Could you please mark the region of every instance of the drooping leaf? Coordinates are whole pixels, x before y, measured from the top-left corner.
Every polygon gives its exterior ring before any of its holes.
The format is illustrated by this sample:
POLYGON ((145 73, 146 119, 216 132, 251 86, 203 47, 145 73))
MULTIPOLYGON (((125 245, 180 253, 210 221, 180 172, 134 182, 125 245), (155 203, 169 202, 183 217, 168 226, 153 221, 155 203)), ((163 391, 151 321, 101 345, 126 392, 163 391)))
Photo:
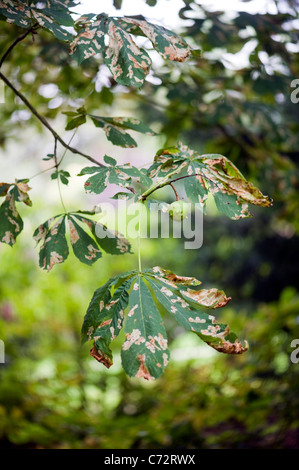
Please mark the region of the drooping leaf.
POLYGON ((36 229, 33 236, 38 244, 41 240, 43 243, 40 249, 39 258, 39 264, 42 269, 50 271, 54 265, 62 263, 67 259, 69 253, 68 246, 65 235, 65 216, 60 217, 55 223, 55 219, 60 216, 50 219, 36 229))
POLYGON ((131 35, 124 30, 116 19, 110 17, 108 27, 109 42, 105 57, 105 62, 117 82, 123 85, 141 87, 151 67, 151 60, 147 52, 143 49, 141 50, 132 39, 131 35))
POLYGON ((0 207, 0 242, 13 246, 16 241, 16 237, 20 234, 23 229, 23 221, 20 216, 16 208, 15 199, 13 194, 8 193, 4 201, 0 207))
POLYGON ((217 351, 228 354, 241 354, 247 351, 248 347, 247 341, 244 347, 235 334, 230 332, 229 326, 218 323, 214 317, 197 308, 193 308, 192 304, 194 299, 189 299, 184 290, 180 293, 179 289, 170 285, 166 285, 162 280, 154 276, 146 276, 147 279, 159 303, 174 316, 178 323, 188 330, 194 331, 202 340, 217 351))
MULTIPOLYGON (((99 15, 86 15, 78 19, 75 26, 79 28, 78 34, 71 44, 71 53, 79 64, 84 60, 89 58, 100 52, 104 56, 106 64, 110 70, 115 81, 123 85, 141 87, 150 69, 152 62, 147 52, 144 48, 140 48, 133 39, 132 35, 141 35, 147 37, 152 43, 154 47, 161 55, 165 59, 173 60, 182 62, 188 58, 190 54, 190 48, 182 38, 176 34, 158 25, 147 22, 144 17, 125 17, 121 18, 113 17, 109 17, 105 14, 99 15), (108 35, 108 47, 105 47, 105 35, 108 35)), ((121 3, 117 1, 117 6, 121 3)))
POLYGON ((99 313, 97 320, 97 325, 93 334, 94 346, 89 353, 108 368, 113 364, 113 359, 112 352, 109 346, 112 341, 117 337, 123 325, 124 315, 124 311, 127 307, 129 298, 128 291, 132 282, 132 278, 123 283, 114 293, 108 303, 104 304, 103 308, 99 313))
POLYGON ((102 256, 101 251, 93 238, 88 235, 75 220, 71 215, 68 220, 70 233, 70 238, 73 249, 75 255, 81 262, 86 264, 91 265, 95 262, 102 256))
MULTIPOLYGON (((110 302, 112 298, 111 289, 114 287, 118 293, 116 297, 118 299, 121 297, 121 301, 117 307, 115 306, 115 311, 121 305, 125 308, 125 304, 122 304, 126 300, 126 295, 124 291, 118 289, 122 286, 125 281, 129 281, 134 275, 136 273, 133 272, 122 275, 116 276, 108 280, 109 281, 95 291, 86 313, 82 327, 81 336, 82 344, 93 339, 98 326, 108 319, 103 316, 109 315, 109 310, 104 307, 111 303, 110 302), (119 292, 123 292, 121 296, 118 297, 119 292)), ((126 289, 129 289, 129 284, 126 289)))
POLYGON ((190 48, 186 42, 184 41, 182 37, 167 29, 161 26, 147 22, 145 19, 139 19, 126 17, 122 19, 125 22, 134 25, 141 30, 146 37, 151 41, 154 47, 161 55, 165 59, 182 62, 188 58, 190 54, 190 48))
POLYGON ((154 302, 152 295, 144 281, 143 276, 138 275, 132 289, 129 298, 129 310, 125 322, 125 329, 126 339, 122 347, 122 360, 123 368, 129 376, 141 377, 147 380, 151 380, 159 377, 163 372, 168 363, 169 357, 166 334, 163 322, 160 314, 154 302))
POLYGON ((94 345, 91 351, 91 355, 107 367, 112 366, 112 353, 110 349, 110 343, 119 332, 124 320, 126 338, 123 344, 121 353, 123 368, 129 376, 140 377, 150 380, 159 377, 167 365, 169 358, 166 333, 160 312, 166 310, 186 329, 194 332, 205 342, 217 351, 228 354, 242 354, 249 348, 246 341, 244 346, 234 333, 230 332, 229 327, 216 321, 215 317, 204 311, 208 309, 217 309, 226 305, 230 299, 224 292, 216 289, 198 289, 201 282, 192 277, 179 276, 169 271, 156 267, 142 273, 133 271, 114 277, 96 291, 90 303, 82 328, 82 341, 94 340, 94 345))

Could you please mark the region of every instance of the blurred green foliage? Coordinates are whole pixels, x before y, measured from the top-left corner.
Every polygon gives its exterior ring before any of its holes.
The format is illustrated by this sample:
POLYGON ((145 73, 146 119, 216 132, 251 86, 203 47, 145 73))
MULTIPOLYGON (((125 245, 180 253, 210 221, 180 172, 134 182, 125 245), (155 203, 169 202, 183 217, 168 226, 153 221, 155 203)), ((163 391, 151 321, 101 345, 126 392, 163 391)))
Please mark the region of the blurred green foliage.
MULTIPOLYGON (((95 83, 93 77, 104 68, 94 58, 83 64, 84 72, 69 61, 66 48, 44 32, 33 43, 20 44, 6 64, 6 74, 14 76, 23 91, 29 87, 33 103, 47 118, 56 118, 61 111, 83 105, 91 112, 100 108, 102 114, 127 103, 129 108, 164 134, 166 143, 171 144, 180 139, 203 152, 222 153, 236 163, 246 176, 274 199, 274 207, 266 210, 256 209, 253 218, 234 222, 214 214, 212 206, 204 222, 204 243, 200 251, 184 250, 182 240, 143 240, 143 267, 161 265, 181 275, 194 276, 202 280, 204 288, 219 287, 232 297, 232 302, 219 314, 220 318, 250 344, 249 352, 239 357, 222 356, 206 347, 193 335, 184 333, 167 315, 165 321, 170 341, 171 361, 162 378, 152 384, 126 377, 119 363, 120 336, 114 343, 115 364, 108 370, 88 356, 88 344, 79 349, 81 323, 93 291, 113 275, 136 267, 136 256, 128 255, 116 259, 106 255, 92 268, 82 265, 73 256, 49 273, 40 272, 30 236, 34 229, 27 211, 24 219, 29 235, 23 234, 14 248, 0 246, 0 338, 6 342, 6 363, 0 365, 0 447, 63 448, 299 448, 299 365, 290 361, 292 339, 299 338, 298 210, 298 105, 290 101, 291 81, 299 77, 298 56, 293 52, 298 40, 295 20, 298 16, 293 2, 276 1, 277 14, 251 15, 244 12, 230 18, 199 6, 199 2, 184 0, 186 7, 180 13, 181 18, 195 17, 193 25, 185 28, 186 39, 203 49, 203 56, 188 65, 166 64, 155 68, 154 76, 163 84, 146 83, 141 92, 129 89, 123 95, 109 76, 95 83), (222 60, 226 53, 236 54, 251 40, 256 41, 246 64, 231 68, 222 60), (50 100, 38 92, 44 83, 55 84, 62 104, 52 109, 48 106, 50 100)), ((11 137, 17 140, 19 129, 37 124, 34 119, 16 121, 11 119, 14 112, 23 108, 8 91, 6 105, 0 107, 1 122, 0 141, 3 147, 11 137)), ((2 23, 0 33, 1 49, 5 50, 19 32, 18 28, 2 23)))

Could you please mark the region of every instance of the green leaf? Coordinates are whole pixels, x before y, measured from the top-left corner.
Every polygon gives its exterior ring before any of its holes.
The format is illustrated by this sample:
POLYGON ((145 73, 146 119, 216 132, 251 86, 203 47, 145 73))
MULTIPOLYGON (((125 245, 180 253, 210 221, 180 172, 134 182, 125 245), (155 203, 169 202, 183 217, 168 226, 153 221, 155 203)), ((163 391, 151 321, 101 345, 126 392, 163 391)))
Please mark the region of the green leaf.
MULTIPOLYGON (((42 27, 48 30, 52 33, 59 39, 63 41, 68 41, 73 39, 73 35, 64 28, 57 22, 58 16, 54 10, 51 11, 50 9, 46 10, 45 9, 41 10, 35 8, 31 8, 32 16, 36 20, 40 27, 42 27)), ((69 23, 73 20, 70 16, 68 23, 69 23)), ((60 19, 61 21, 61 16, 60 19)))
POLYGON ((152 295, 144 281, 143 276, 139 274, 136 278, 134 285, 129 297, 129 310, 125 322, 125 329, 126 339, 123 344, 121 353, 123 368, 129 376, 141 377, 147 380, 151 380, 159 377, 167 365, 169 358, 169 351, 167 345, 167 338, 163 322, 160 314, 154 302, 152 295))
POLYGON ((68 247, 65 235, 65 216, 63 216, 53 224, 53 221, 60 216, 55 217, 50 219, 36 229, 33 236, 37 242, 43 241, 39 255, 39 264, 42 269, 50 271, 54 265, 63 263, 68 256, 68 247))
POLYGON ((104 191, 108 184, 114 184, 125 188, 130 186, 133 177, 137 179, 137 180, 142 182, 145 178, 144 174, 135 167, 133 167, 129 164, 124 165, 105 167, 86 167, 82 169, 78 176, 83 176, 87 174, 95 174, 88 178, 84 185, 86 193, 93 195, 102 193, 104 191))
POLYGON ((200 173, 200 167, 199 169, 196 161, 191 161, 187 169, 187 175, 196 175, 185 178, 184 182, 184 186, 186 194, 190 201, 194 203, 198 203, 205 204, 208 197, 208 191, 205 184, 204 180, 200 173))
POLYGON ((145 50, 141 50, 132 39, 131 35, 124 30, 116 19, 110 17, 108 27, 109 42, 105 57, 105 62, 117 82, 123 85, 141 87, 150 69, 151 63, 151 59, 145 50))
POLYGON ((90 116, 95 126, 103 129, 105 133, 107 138, 112 144, 125 148, 133 148, 137 147, 136 141, 127 133, 122 129, 112 124, 108 123, 103 119, 96 116, 90 116))
POLYGON ((95 262, 102 256, 101 252, 96 243, 94 239, 89 236, 80 226, 74 219, 73 217, 69 217, 68 222, 69 222, 70 238, 73 249, 75 255, 81 262, 86 264, 91 265, 95 262))
POLYGON ((107 15, 99 15, 97 20, 91 23, 90 20, 91 19, 88 15, 86 18, 84 16, 79 19, 81 25, 83 26, 84 30, 78 34, 71 44, 70 52, 74 59, 80 64, 81 64, 83 60, 87 59, 99 53, 104 53, 105 47, 105 34, 107 31, 107 15))
POLYGON ((108 164, 108 165, 115 166, 116 166, 117 162, 115 159, 106 155, 104 157, 104 162, 108 164))
POLYGON ((23 222, 16 208, 14 194, 8 193, 5 199, 0 208, 0 242, 13 246, 16 241, 16 237, 20 234, 23 229, 23 222))
POLYGON ((65 185, 68 185, 69 181, 67 177, 66 177, 62 174, 60 174, 60 178, 61 182, 65 185))
POLYGON ((65 128, 65 130, 71 130, 75 128, 77 128, 82 125, 86 122, 86 117, 83 113, 83 115, 76 115, 76 117, 70 120, 65 128))
POLYGON ((99 194, 103 192, 107 186, 108 182, 109 171, 107 168, 93 167, 87 167, 82 169, 78 176, 82 176, 89 173, 95 173, 95 175, 91 177, 85 182, 84 187, 86 193, 93 195, 99 194))
POLYGON ((48 155, 41 160, 47 161, 51 160, 55 158, 55 155, 53 154, 46 154, 48 155))
POLYGON ((133 138, 129 134, 124 131, 124 129, 130 129, 144 134, 151 135, 155 135, 155 133, 146 125, 139 120, 133 118, 113 117, 113 118, 97 116, 89 114, 89 116, 92 120, 95 126, 98 127, 103 128, 107 138, 110 141, 114 144, 126 148, 133 148, 137 146, 137 144, 133 138))

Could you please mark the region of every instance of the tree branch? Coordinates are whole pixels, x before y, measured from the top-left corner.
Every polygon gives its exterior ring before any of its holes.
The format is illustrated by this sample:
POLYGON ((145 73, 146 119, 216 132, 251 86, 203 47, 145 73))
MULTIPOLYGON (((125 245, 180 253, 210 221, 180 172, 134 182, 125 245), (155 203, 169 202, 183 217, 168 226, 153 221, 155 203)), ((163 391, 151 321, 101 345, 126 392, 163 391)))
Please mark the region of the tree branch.
POLYGON ((23 40, 31 33, 35 34, 35 29, 39 26, 38 23, 36 23, 30 27, 24 34, 15 39, 15 41, 11 44, 7 50, 3 55, 0 60, 0 69, 3 64, 3 63, 9 54, 17 44, 23 40))
POLYGON ((68 150, 75 154, 79 154, 90 161, 99 166, 105 166, 94 159, 88 155, 68 145, 57 133, 51 126, 47 120, 42 116, 38 112, 21 92, 17 90, 14 86, 0 70, 0 77, 4 82, 23 102, 37 118, 52 134, 55 139, 64 147, 68 150))

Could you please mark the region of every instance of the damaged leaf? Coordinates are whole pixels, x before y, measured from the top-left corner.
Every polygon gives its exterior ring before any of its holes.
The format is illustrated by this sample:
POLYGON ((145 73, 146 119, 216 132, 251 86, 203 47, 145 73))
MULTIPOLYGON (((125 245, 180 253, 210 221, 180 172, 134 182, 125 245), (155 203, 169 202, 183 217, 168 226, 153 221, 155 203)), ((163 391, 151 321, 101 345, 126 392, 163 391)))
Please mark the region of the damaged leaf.
POLYGON ((81 64, 83 60, 87 59, 99 53, 103 53, 105 49, 105 34, 107 31, 107 15, 99 15, 95 21, 91 22, 91 19, 95 16, 93 15, 81 16, 77 21, 77 24, 80 24, 81 30, 71 44, 70 52, 74 59, 80 64, 81 64))
POLYGON ((178 146, 167 149, 160 150, 156 155, 153 165, 149 168, 148 173, 151 177, 171 177, 175 178, 181 175, 187 197, 194 203, 199 203, 204 207, 209 193, 213 195, 217 207, 220 212, 232 219, 238 219, 252 216, 251 215, 248 208, 248 204, 269 207, 272 205, 272 201, 268 196, 264 196, 261 191, 246 179, 232 162, 224 156, 212 154, 210 155, 200 155, 186 146, 178 143, 178 146))
POLYGON ((120 255, 128 253, 131 253, 131 245, 128 240, 124 237, 117 231, 110 230, 104 225, 98 222, 85 218, 75 213, 72 215, 80 221, 87 225, 94 237, 98 245, 106 252, 110 254, 116 255, 120 255))
POLYGON ((135 167, 133 167, 129 164, 117 166, 113 164, 113 165, 104 167, 100 167, 96 166, 92 167, 86 167, 82 169, 78 176, 83 176, 89 174, 93 174, 93 176, 89 177, 85 183, 84 186, 86 193, 93 195, 102 193, 104 191, 108 184, 114 184, 126 188, 130 187, 132 183, 132 179, 142 183, 146 177, 143 172, 142 172, 135 167))
POLYGON ((87 310, 82 329, 82 341, 93 340, 94 344, 90 354, 107 367, 111 366, 113 362, 110 344, 114 337, 118 335, 123 323, 125 330, 125 340, 122 346, 121 356, 124 370, 130 377, 138 377, 150 380, 158 378, 162 373, 169 361, 169 353, 166 333, 160 311, 167 311, 186 329, 194 332, 206 343, 217 351, 228 354, 243 354, 248 348, 247 342, 243 345, 234 333, 230 332, 229 326, 220 323, 211 315, 204 310, 208 309, 217 309, 226 305, 230 299, 224 292, 216 289, 196 289, 201 283, 196 278, 180 276, 159 267, 155 267, 142 273, 133 272, 125 273, 110 280, 96 291, 87 310))
POLYGON ((23 229, 23 221, 20 216, 16 208, 15 199, 13 194, 8 193, 5 199, 0 208, 0 242, 13 246, 15 244, 17 236, 20 234, 23 229))
POLYGON ((105 62, 112 74, 115 81, 123 85, 141 87, 144 81, 149 72, 152 62, 146 50, 138 46, 131 35, 141 35, 146 37, 152 42, 153 46, 161 55, 165 59, 182 62, 186 60, 190 55, 190 48, 182 37, 158 25, 149 23, 142 16, 138 17, 125 17, 121 18, 113 17, 109 17, 105 14, 99 15, 86 15, 80 18, 76 23, 79 27, 79 31, 77 36, 73 41, 71 45, 71 54, 76 59, 79 64, 84 60, 93 56, 100 52, 104 56, 105 62), (108 47, 105 46, 105 35, 108 35, 108 47))
POLYGON ((59 216, 50 219, 38 227, 32 237, 38 242, 36 243, 42 242, 39 255, 39 264, 42 269, 49 271, 53 268, 54 265, 62 263, 67 259, 69 253, 68 246, 65 235, 65 216, 60 217, 57 221, 55 221, 59 216))
POLYGON ((129 279, 116 290, 113 295, 107 303, 102 303, 98 310, 97 323, 94 331, 92 335, 94 342, 94 346, 90 353, 95 358, 109 368, 113 363, 113 358, 111 349, 109 347, 110 343, 116 338, 122 329, 124 317, 124 311, 128 304, 129 297, 128 290, 132 281, 129 279))
POLYGON ((75 255, 81 262, 86 264, 91 265, 99 259, 102 255, 101 251, 93 238, 88 235, 75 220, 71 215, 68 220, 69 227, 70 233, 70 239, 73 249, 75 255))
MULTIPOLYGON (((218 351, 229 354, 241 354, 247 351, 248 346, 246 341, 244 347, 235 334, 230 332, 228 325, 224 325, 216 321, 215 317, 206 313, 198 308, 194 308, 193 298, 192 300, 186 296, 186 292, 165 284, 154 277, 147 277, 148 280, 157 300, 168 312, 172 314, 179 324, 185 328, 194 332, 207 344, 218 351)), ((197 302, 198 307, 206 307, 197 302)))
POLYGON ((30 28, 35 22, 39 26, 48 30, 52 33, 59 39, 65 41, 73 39, 73 35, 62 26, 73 26, 74 22, 69 9, 70 8, 76 5, 76 3, 69 1, 63 2, 59 0, 47 0, 47 2, 32 2, 5 0, 7 1, 0 1, 0 15, 4 15, 9 23, 14 23, 18 26, 24 28, 30 28))
POLYGON ((120 84, 128 86, 132 86, 141 87, 144 81, 149 72, 152 62, 148 54, 144 49, 140 49, 133 40, 130 34, 125 31, 117 20, 113 18, 109 19, 108 29, 109 41, 105 56, 105 62, 112 74, 114 79, 120 84))
POLYGON ((190 53, 190 48, 187 44, 182 37, 167 29, 163 27, 156 24, 152 24, 148 22, 144 19, 139 19, 126 17, 122 20, 127 23, 132 24, 141 30, 144 35, 150 40, 154 47, 160 54, 164 59, 175 61, 183 62, 189 57, 190 53))
POLYGON ((163 372, 168 363, 169 357, 169 353, 166 333, 162 319, 151 294, 141 275, 137 275, 132 290, 130 293, 128 311, 125 322, 125 333, 126 339, 122 347, 122 362, 124 369, 129 376, 139 377, 148 380, 152 380, 159 377, 163 372))

